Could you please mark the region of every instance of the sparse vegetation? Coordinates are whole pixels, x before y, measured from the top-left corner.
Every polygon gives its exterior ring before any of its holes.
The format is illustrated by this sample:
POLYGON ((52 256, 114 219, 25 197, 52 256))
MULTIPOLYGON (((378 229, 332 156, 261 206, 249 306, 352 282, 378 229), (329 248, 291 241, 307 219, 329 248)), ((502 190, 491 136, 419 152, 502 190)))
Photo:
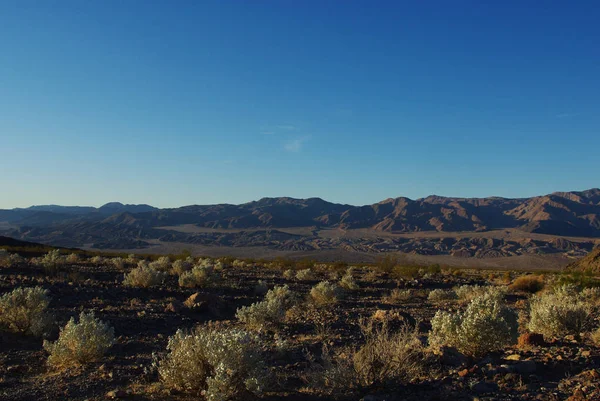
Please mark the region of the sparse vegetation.
POLYGON ((310 297, 312 301, 315 305, 320 307, 337 303, 339 298, 342 294, 342 290, 337 284, 333 284, 327 281, 322 281, 313 287, 310 292, 310 297))
POLYGON ((496 297, 486 294, 472 300, 464 312, 452 313, 438 311, 431 321, 432 330, 429 335, 429 345, 435 349, 444 346, 454 347, 465 354, 476 356, 481 356, 488 352, 501 349, 516 342, 517 338, 517 314, 511 309, 505 305, 496 297))
POLYGON ((286 284, 285 286, 278 286, 267 292, 264 300, 246 307, 239 308, 235 316, 250 329, 259 331, 268 328, 274 328, 283 323, 287 311, 293 306, 296 301, 296 297, 286 284))
POLYGON ((455 300, 457 299, 457 295, 453 290, 435 289, 429 292, 428 296, 428 300, 433 303, 450 301, 455 300))
POLYGON ((296 279, 302 281, 314 280, 314 275, 311 269, 301 269, 303 270, 298 270, 296 273, 296 279))
POLYGON ((547 337, 560 337, 570 334, 578 336, 591 325, 591 306, 581 294, 575 286, 569 285, 564 285, 542 294, 533 296, 530 303, 530 315, 529 328, 531 331, 540 333, 547 337))
POLYGON ((339 283, 339 286, 346 290, 354 291, 355 290, 359 289, 359 285, 358 284, 354 278, 352 273, 352 269, 348 269, 344 275, 341 279, 339 283))
POLYGON ((54 367, 66 367, 84 364, 100 359, 114 343, 114 332, 113 328, 96 318, 93 313, 80 312, 78 323, 74 318, 71 318, 64 328, 61 329, 58 340, 54 342, 44 341, 44 347, 49 354, 48 360, 48 364, 54 367))
POLYGON ((181 287, 192 288, 196 288, 209 286, 217 281, 218 277, 214 270, 212 266, 201 265, 193 267, 192 270, 182 273, 179 277, 178 282, 181 287))
POLYGON ((200 327, 190 333, 180 330, 173 336, 169 338, 166 355, 156 363, 160 379, 166 387, 198 395, 204 395, 208 401, 217 401, 233 399, 240 399, 246 390, 255 394, 261 394, 269 384, 269 375, 264 365, 259 339, 250 333, 237 329, 221 329, 200 327))
POLYGON ((0 325, 10 331, 37 336, 42 336, 49 328, 52 322, 52 318, 48 311, 48 307, 50 302, 50 298, 47 291, 40 287, 34 287, 32 288, 17 288, 10 292, 0 297, 0 325))
POLYGON ((144 261, 140 261, 137 267, 131 270, 129 273, 125 274, 123 284, 126 286, 147 288, 159 285, 164 281, 165 274, 153 268, 144 261))

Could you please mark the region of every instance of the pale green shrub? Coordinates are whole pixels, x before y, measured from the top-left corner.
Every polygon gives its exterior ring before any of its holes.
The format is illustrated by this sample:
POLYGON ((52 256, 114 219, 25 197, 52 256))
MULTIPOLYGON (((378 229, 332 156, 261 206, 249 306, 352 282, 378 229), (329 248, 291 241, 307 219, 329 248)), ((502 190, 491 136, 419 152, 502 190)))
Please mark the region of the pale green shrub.
POLYGON ((337 303, 339 299, 343 293, 340 287, 336 284, 332 284, 327 281, 322 281, 313 287, 310 292, 310 297, 313 302, 316 306, 324 306, 333 304, 337 303))
POLYGON ((139 287, 146 288, 161 285, 165 278, 165 273, 159 271, 149 266, 147 262, 143 261, 140 261, 137 266, 124 276, 123 285, 131 287, 139 287))
POLYGON ((263 301, 244 307, 239 308, 236 313, 236 317, 250 329, 259 331, 268 328, 273 328, 278 326, 284 321, 287 311, 293 306, 296 301, 296 297, 286 284, 283 286, 277 286, 268 291, 263 301))
POLYGON ((205 287, 214 284, 218 279, 218 275, 214 272, 214 268, 211 266, 195 266, 192 270, 182 273, 179 277, 178 283, 182 287, 188 288, 205 287))
POLYGON ((243 330, 231 329, 198 328, 190 333, 178 330, 176 334, 169 338, 166 356, 156 363, 160 379, 164 385, 177 390, 204 396, 209 401, 219 401, 237 399, 241 399, 246 390, 256 394, 262 393, 269 382, 269 375, 263 362, 263 356, 260 351, 261 345, 257 337, 243 330))
POLYGON ((193 267, 194 266, 193 262, 193 258, 188 258, 184 260, 183 259, 179 259, 173 262, 171 270, 171 273, 179 276, 185 272, 190 271, 193 267))
POLYGON ((453 290, 435 289, 431 291, 430 291, 428 295, 428 300, 431 302, 443 302, 447 301, 456 300, 457 296, 456 294, 453 290))
POLYGON ((578 335, 590 326, 592 318, 592 307, 584 297, 577 290, 575 286, 566 285, 555 288, 553 292, 546 292, 542 294, 532 296, 530 303, 530 315, 529 328, 532 332, 536 332, 549 337, 559 337, 571 334, 578 335))
POLYGON ((49 354, 48 364, 55 367, 65 367, 83 364, 95 361, 102 357, 114 343, 114 329, 96 318, 93 313, 89 313, 81 312, 78 323, 72 317, 63 329, 61 329, 58 340, 54 342, 44 341, 44 347, 49 354))
POLYGON ((296 279, 302 281, 314 280, 314 275, 311 269, 301 269, 303 270, 298 270, 296 273, 296 279))
POLYGON ((52 319, 47 310, 51 299, 48 297, 48 291, 40 287, 34 287, 32 288, 17 288, 10 292, 3 295, 0 299, 0 325, 5 327, 10 331, 38 336, 43 336, 52 323, 52 319))
POLYGON ((126 259, 126 262, 129 264, 137 264, 138 262, 138 257, 134 254, 129 254, 126 259))
POLYGON ((476 298, 471 301, 464 312, 450 313, 443 311, 438 311, 431 321, 432 329, 429 334, 429 343, 433 349, 445 346, 453 347, 466 354, 476 356, 481 356, 487 352, 501 349, 516 342, 518 325, 516 313, 505 305, 496 297, 487 294, 476 298))
POLYGON ((55 249, 50 251, 40 259, 40 262, 47 274, 53 274, 57 273, 61 266, 65 265, 65 259, 60 253, 59 249, 55 249))
POLYGON ((348 270, 339 282, 340 287, 344 288, 346 290, 352 290, 350 291, 356 290, 360 288, 353 276, 352 271, 353 270, 349 269, 348 270))
POLYGON ((458 286, 453 289, 458 299, 466 301, 470 301, 475 298, 488 294, 493 297, 503 298, 507 291, 506 287, 493 286, 465 285, 461 285, 463 286, 458 286))
POLYGON ((296 272, 292 269, 288 269, 283 272, 283 277, 287 280, 292 280, 295 278, 296 272))
POLYGON ((169 257, 167 256, 160 256, 156 261, 150 262, 150 267, 156 270, 163 272, 165 272, 169 270, 171 266, 171 262, 169 257))

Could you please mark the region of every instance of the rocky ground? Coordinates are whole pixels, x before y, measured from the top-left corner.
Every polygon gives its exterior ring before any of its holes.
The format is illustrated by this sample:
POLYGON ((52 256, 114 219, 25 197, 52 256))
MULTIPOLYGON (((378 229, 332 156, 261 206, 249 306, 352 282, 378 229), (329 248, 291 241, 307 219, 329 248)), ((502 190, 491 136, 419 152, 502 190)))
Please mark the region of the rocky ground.
MULTIPOLYGON (((360 289, 350 291, 332 307, 318 309, 304 302, 291 313, 285 325, 276 333, 263 333, 269 364, 277 379, 273 389, 261 398, 268 400, 452 400, 600 400, 600 349, 588 336, 545 339, 521 337, 520 344, 477 358, 471 358, 449 350, 435 357, 427 375, 402 383, 332 392, 310 387, 305 378, 310 367, 309 355, 319 355, 324 344, 334 348, 361 343, 358 318, 388 316, 392 320, 417 326, 424 343, 430 329, 429 321, 438 309, 455 311, 465 307, 460 301, 430 302, 427 297, 430 290, 465 284, 504 285, 502 272, 454 271, 411 272, 403 277, 382 272, 374 268, 357 268, 354 273, 360 289), (390 299, 389 294, 394 288, 414 290, 410 299, 390 299), (272 344, 283 340, 286 345, 274 353, 272 344)), ((50 274, 41 267, 27 263, 0 269, 0 295, 19 287, 41 286, 49 291, 52 300, 50 308, 57 322, 49 338, 56 339, 59 328, 81 311, 92 311, 115 329, 116 343, 104 358, 86 365, 56 371, 46 364, 48 355, 42 346, 42 339, 0 331, 0 400, 93 400, 116 399, 153 400, 198 400, 197 395, 174 392, 160 387, 156 373, 151 370, 153 354, 165 352, 168 338, 180 328, 190 328, 210 322, 226 327, 240 325, 235 316, 236 309, 263 299, 256 289, 262 279, 270 289, 275 285, 288 284, 293 291, 305 297, 316 283, 325 279, 340 278, 332 266, 314 267, 315 276, 310 280, 283 279, 283 267, 250 265, 224 268, 220 273, 222 280, 210 288, 199 289, 179 288, 176 276, 169 276, 162 286, 153 288, 130 288, 122 285, 123 274, 132 267, 116 267, 109 263, 84 263, 68 265, 55 274, 50 274), (194 308, 187 301, 194 295, 194 308)), ((511 292, 506 298, 508 304, 519 311, 527 309, 527 293, 511 292)), ((597 312, 593 324, 598 327, 597 312)))

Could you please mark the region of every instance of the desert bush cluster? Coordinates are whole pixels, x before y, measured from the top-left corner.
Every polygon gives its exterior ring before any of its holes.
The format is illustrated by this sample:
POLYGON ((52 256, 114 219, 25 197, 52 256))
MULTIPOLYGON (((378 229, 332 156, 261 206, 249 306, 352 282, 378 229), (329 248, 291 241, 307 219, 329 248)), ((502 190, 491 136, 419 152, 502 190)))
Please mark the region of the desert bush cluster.
MULTIPOLYGON (((29 263, 26 259, 15 262, 37 271, 42 285, 7 289, 0 298, 0 329, 42 338, 49 370, 88 364, 104 364, 111 353, 129 343, 126 336, 117 337, 111 323, 122 308, 134 319, 146 319, 146 327, 158 326, 163 321, 176 322, 155 337, 138 337, 136 344, 151 344, 152 351, 135 366, 145 368, 144 378, 135 385, 159 392, 158 399, 181 393, 207 400, 249 399, 294 382, 301 392, 334 394, 430 383, 448 370, 446 357, 454 352, 462 358, 452 374, 472 375, 464 366, 536 344, 573 341, 600 344, 598 313, 600 288, 567 283, 548 275, 522 275, 514 279, 486 272, 465 273, 433 266, 416 268, 382 261, 385 268, 309 263, 291 264, 281 260, 269 262, 269 269, 259 262, 225 258, 219 259, 182 256, 144 258, 130 255, 91 257, 74 253, 66 256, 54 251, 29 263), (114 297, 94 297, 57 321, 50 307, 59 299, 62 288, 86 289, 109 273, 113 272, 103 290, 113 293, 124 287, 135 297, 116 307, 114 297), (89 279, 70 283, 65 277, 42 275, 56 267, 73 271, 79 266, 89 279)), ((10 254, 0 254, 0 263, 5 264, 10 254)))
POLYGON ((47 291, 40 287, 32 288, 17 288, 10 292, 3 295, 0 299, 0 326, 3 326, 9 330, 17 333, 30 334, 36 336, 42 336, 49 328, 52 322, 52 318, 48 311, 48 307, 51 300, 47 291))
POLYGON ((438 311, 431 321, 432 330, 429 336, 429 344, 434 348, 444 346, 454 347, 465 354, 476 356, 480 356, 490 351, 501 349, 516 342, 518 332, 517 319, 517 314, 503 303, 498 297, 488 294, 472 299, 465 311, 454 314, 442 311, 438 311))
POLYGON ((44 347, 49 354, 48 360, 48 364, 54 367, 66 367, 75 365, 84 364, 97 360, 104 355, 107 351, 114 343, 114 329, 95 317, 93 313, 80 312, 78 322, 73 318, 60 330, 60 334, 58 340, 54 342, 44 341, 44 347))
POLYGON ((160 379, 165 386, 179 390, 205 396, 207 400, 219 400, 237 399, 246 391, 256 394, 261 394, 269 384, 269 374, 265 367, 259 339, 254 335, 241 329, 217 329, 206 327, 200 327, 190 332, 179 330, 169 339, 166 355, 155 362, 160 379))

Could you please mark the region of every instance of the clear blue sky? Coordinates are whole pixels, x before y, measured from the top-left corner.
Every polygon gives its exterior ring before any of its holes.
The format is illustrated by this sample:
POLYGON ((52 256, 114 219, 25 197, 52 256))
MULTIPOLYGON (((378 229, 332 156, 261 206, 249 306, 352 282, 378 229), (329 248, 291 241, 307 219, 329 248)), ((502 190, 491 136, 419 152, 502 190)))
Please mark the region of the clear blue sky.
POLYGON ((520 1, 196 1, 0 1, 0 208, 37 204, 98 205, 112 201, 170 207, 189 204, 240 203, 267 196, 318 197, 339 203, 366 204, 397 196, 416 198, 429 195, 517 197, 600 186, 600 5, 595 1, 530 2, 520 1))

